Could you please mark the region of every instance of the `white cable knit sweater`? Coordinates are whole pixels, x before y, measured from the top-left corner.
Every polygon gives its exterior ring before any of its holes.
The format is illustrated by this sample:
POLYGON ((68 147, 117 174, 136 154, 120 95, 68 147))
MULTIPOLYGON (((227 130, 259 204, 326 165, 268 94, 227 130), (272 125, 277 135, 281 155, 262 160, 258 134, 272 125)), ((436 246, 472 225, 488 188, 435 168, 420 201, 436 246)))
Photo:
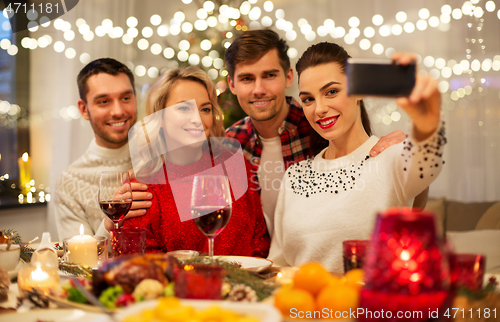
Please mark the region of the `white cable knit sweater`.
POLYGON ((328 161, 323 158, 326 148, 313 159, 300 162, 290 167, 285 174, 276 207, 274 223, 274 233, 268 258, 278 266, 295 266, 312 261, 321 262, 330 272, 343 272, 342 251, 342 241, 356 239, 369 239, 372 231, 376 214, 391 207, 411 206, 415 196, 425 189, 439 174, 443 164, 442 155, 443 146, 446 141, 443 127, 439 127, 437 131, 426 140, 418 143, 411 139, 390 147, 375 157, 369 157, 369 151, 378 140, 374 135, 349 155, 328 161))
POLYGON ((95 235, 110 236, 104 227, 103 221, 105 214, 101 211, 98 201, 98 194, 100 175, 102 171, 129 171, 132 167, 130 156, 128 143, 117 149, 104 148, 97 145, 94 139, 90 144, 86 152, 63 172, 59 178, 56 186, 55 197, 55 216, 60 240, 79 234, 80 224, 84 224, 85 234, 90 235, 95 235))

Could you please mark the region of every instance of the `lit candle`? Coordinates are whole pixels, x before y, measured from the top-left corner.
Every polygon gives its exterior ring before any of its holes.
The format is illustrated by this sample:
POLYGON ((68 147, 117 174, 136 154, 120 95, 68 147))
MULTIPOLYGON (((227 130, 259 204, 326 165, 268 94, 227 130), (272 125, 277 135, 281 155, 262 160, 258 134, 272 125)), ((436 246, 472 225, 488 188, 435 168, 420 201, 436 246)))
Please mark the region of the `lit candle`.
POLYGON ((88 235, 84 235, 84 231, 83 224, 81 224, 80 229, 80 235, 75 236, 68 240, 68 261, 72 263, 76 263, 84 266, 93 267, 97 266, 97 240, 93 237, 88 235))
POLYGON ((35 265, 22 265, 19 272, 18 279, 18 287, 21 294, 24 294, 24 290, 30 291, 36 289, 46 294, 49 294, 50 290, 55 288, 59 283, 59 277, 57 268, 49 267, 43 267, 43 265, 39 263, 35 265))
POLYGON ((27 152, 26 151, 18 161, 19 172, 20 186, 21 188, 24 193, 28 192, 30 190, 25 185, 31 181, 31 162, 29 156, 27 152))

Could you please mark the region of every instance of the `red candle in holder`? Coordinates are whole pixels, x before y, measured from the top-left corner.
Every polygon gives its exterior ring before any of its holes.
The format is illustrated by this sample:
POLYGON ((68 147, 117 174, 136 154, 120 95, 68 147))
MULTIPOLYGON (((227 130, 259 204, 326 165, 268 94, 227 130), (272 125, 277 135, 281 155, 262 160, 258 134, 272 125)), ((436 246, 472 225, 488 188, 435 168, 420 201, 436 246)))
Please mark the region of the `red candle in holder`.
POLYGON ((450 262, 452 278, 455 287, 461 287, 476 291, 482 289, 485 269, 486 256, 478 254, 450 254, 450 262))
POLYGON ((146 229, 142 228, 132 227, 128 227, 126 228, 114 229, 110 231, 110 237, 113 257, 132 254, 145 254, 147 240, 146 233, 146 229))
POLYGON ((347 240, 343 242, 343 253, 344 271, 345 273, 350 270, 358 268, 362 268, 364 264, 366 251, 369 245, 369 240, 347 240))
POLYGON ((175 296, 179 298, 192 299, 221 300, 222 277, 223 267, 221 266, 206 264, 193 264, 191 265, 185 265, 175 272, 175 279, 174 288, 175 296))
POLYGON ((442 315, 448 306, 451 294, 450 287, 450 273, 448 259, 443 247, 443 242, 436 233, 436 227, 433 214, 425 211, 418 213, 408 208, 389 209, 385 214, 378 214, 369 250, 367 254, 364 268, 365 276, 365 285, 361 292, 360 307, 365 311, 357 317, 361 321, 378 321, 382 319, 386 321, 425 321, 442 315))

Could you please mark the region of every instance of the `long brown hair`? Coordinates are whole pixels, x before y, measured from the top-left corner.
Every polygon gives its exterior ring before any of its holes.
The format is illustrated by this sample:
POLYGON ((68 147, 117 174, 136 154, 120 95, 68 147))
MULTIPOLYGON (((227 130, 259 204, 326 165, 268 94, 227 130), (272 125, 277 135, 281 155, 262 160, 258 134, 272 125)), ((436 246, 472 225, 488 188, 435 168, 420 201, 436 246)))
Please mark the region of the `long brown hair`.
MULTIPOLYGON (((296 69, 299 79, 302 72, 308 68, 314 67, 320 65, 334 62, 339 64, 342 73, 345 74, 345 69, 347 61, 350 56, 344 48, 338 44, 327 42, 323 42, 313 45, 308 48, 299 59, 296 64, 296 69)), ((316 131, 311 131, 311 150, 313 154, 316 154, 329 145, 328 141, 320 136, 316 131)), ((359 101, 362 125, 369 137, 372 133, 370 122, 363 100, 359 101)))

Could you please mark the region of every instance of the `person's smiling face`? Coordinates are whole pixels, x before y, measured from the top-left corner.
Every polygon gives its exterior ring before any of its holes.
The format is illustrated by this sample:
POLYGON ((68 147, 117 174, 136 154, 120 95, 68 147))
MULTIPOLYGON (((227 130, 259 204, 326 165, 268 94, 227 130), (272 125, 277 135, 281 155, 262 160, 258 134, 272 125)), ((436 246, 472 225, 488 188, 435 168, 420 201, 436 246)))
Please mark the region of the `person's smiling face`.
POLYGON ((354 130, 361 125, 360 109, 357 102, 361 97, 347 95, 347 79, 338 63, 332 62, 308 68, 301 73, 299 80, 299 96, 303 104, 304 114, 313 128, 317 132, 324 138, 328 140, 335 140, 354 130))
POLYGON ((284 71, 280 63, 277 50, 273 48, 261 57, 257 59, 242 62, 237 64, 235 68, 234 77, 229 79, 229 86, 232 93, 237 96, 239 104, 242 108, 253 120, 260 121, 266 121, 271 119, 278 115, 286 103, 285 98, 285 89, 290 87, 293 81, 293 74, 292 70, 284 71))
POLYGON ((208 137, 213 125, 213 116, 212 111, 213 107, 210 101, 207 90, 204 85, 196 81, 188 80, 179 80, 173 86, 168 97, 163 115, 163 125, 167 147, 171 151, 178 148, 200 146, 208 137))
POLYGON ((95 134, 96 142, 99 146, 110 148, 119 148, 128 142, 128 131, 133 126, 136 121, 137 115, 137 103, 134 89, 127 75, 123 73, 116 75, 112 75, 105 73, 99 73, 88 78, 86 85, 88 89, 85 103, 81 98, 78 102, 78 106, 83 118, 89 120, 95 134))

